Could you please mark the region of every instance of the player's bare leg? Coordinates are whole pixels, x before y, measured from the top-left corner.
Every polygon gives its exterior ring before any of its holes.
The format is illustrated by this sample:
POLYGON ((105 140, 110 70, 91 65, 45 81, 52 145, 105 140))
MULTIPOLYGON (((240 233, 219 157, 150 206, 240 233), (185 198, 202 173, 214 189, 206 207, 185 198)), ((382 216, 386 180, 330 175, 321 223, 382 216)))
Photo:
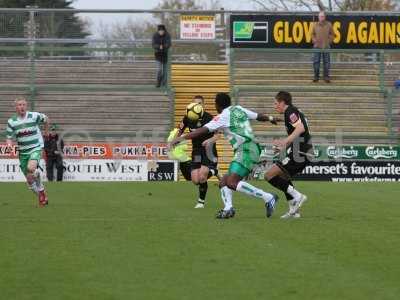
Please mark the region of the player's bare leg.
POLYGON ((272 185, 280 190, 285 193, 286 198, 288 202, 289 208, 288 212, 281 216, 281 218, 300 218, 300 208, 305 201, 308 200, 306 196, 295 189, 294 186, 289 177, 278 165, 274 164, 265 174, 265 180, 269 182, 272 185))
POLYGON ((41 180, 41 173, 38 167, 38 162, 35 160, 30 160, 28 163, 26 176, 27 182, 31 190, 37 195, 38 195, 39 203, 39 207, 43 207, 48 204, 48 201, 43 184, 41 180))

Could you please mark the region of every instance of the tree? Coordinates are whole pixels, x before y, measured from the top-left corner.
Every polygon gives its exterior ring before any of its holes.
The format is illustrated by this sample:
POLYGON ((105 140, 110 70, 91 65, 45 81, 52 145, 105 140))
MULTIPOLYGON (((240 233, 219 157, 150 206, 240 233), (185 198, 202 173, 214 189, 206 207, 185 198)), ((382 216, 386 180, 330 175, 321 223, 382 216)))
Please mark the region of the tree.
POLYGON ((310 11, 323 10, 330 6, 331 0, 252 0, 252 2, 262 9, 268 11, 281 11, 302 10, 308 10, 310 11))
POLYGON ((398 5, 399 4, 395 2, 397 1, 389 0, 342 0, 340 1, 334 0, 337 7, 342 11, 354 11, 358 10, 363 11, 391 11, 395 10, 398 5))
MULTIPOLYGON (((84 38, 89 35, 87 28, 86 23, 72 12, 44 12, 40 13, 35 13, 34 19, 35 29, 34 36, 38 38, 84 38)), ((33 35, 28 33, 27 27, 29 27, 29 13, 4 13, 0 15, 0 21, 3 25, 0 29, 0 37, 28 37, 33 35)), ((0 0, 0 7, 5 8, 27 8, 25 7, 50 8, 58 9, 65 8, 72 8, 73 1, 61 0, 0 0)))
POLYGON ((316 11, 318 10, 341 11, 391 11, 398 7, 398 1, 394 0, 253 0, 251 1, 262 9, 268 11, 279 11, 302 10, 316 11))
MULTIPOLYGON (((125 21, 126 22, 109 24, 101 23, 96 26, 97 30, 96 34, 102 38, 109 41, 116 40, 136 40, 140 39, 149 40, 155 32, 158 24, 164 24, 173 39, 178 39, 180 30, 180 14, 174 13, 153 14, 153 19, 130 18, 125 21)), ((203 9, 218 10, 221 6, 219 0, 210 0, 206 1, 192 0, 161 0, 155 9, 182 10, 187 10, 194 11, 203 9)), ((204 55, 209 58, 212 57, 217 60, 219 53, 220 45, 211 44, 196 44, 196 47, 192 44, 180 44, 174 46, 173 51, 176 54, 182 55, 187 57, 193 55, 198 57, 204 55)), ((115 43, 107 43, 107 46, 115 45, 123 47, 123 44, 115 43)))
MULTIPOLYGON (((202 8, 198 1, 194 0, 162 0, 156 8, 157 9, 162 9, 183 10, 198 10, 202 8)), ((166 27, 171 35, 172 38, 176 38, 179 36, 180 22, 180 15, 174 14, 165 13, 160 15, 154 15, 155 18, 159 20, 159 23, 163 23, 166 27)))
MULTIPOLYGON (((35 12, 32 22, 29 13, 6 13, 0 14, 0 24, 4 24, 0 28, 0 37, 17 38, 53 38, 57 39, 66 38, 84 38, 88 36, 87 23, 72 12, 56 12, 35 12)), ((63 9, 64 8, 72 9, 73 1, 63 0, 0 0, 0 7, 7 8, 25 8, 29 7, 63 9)), ((57 46, 71 47, 82 46, 86 43, 66 44, 57 44, 57 46)), ((86 53, 82 52, 63 52, 62 55, 83 55, 86 53)), ((53 51, 41 51, 38 55, 54 55, 53 51)), ((2 56, 19 55, 22 53, 10 53, 2 52, 2 56)), ((49 47, 54 46, 50 44, 45 44, 49 47)), ((12 45, 22 45, 20 44, 9 44, 12 45)))
MULTIPOLYGON (((149 39, 156 29, 157 24, 165 24, 172 38, 179 38, 180 22, 180 14, 165 13, 161 14, 153 14, 153 20, 148 20, 129 18, 123 23, 106 24, 102 23, 99 27, 98 33, 103 37, 107 34, 107 38, 134 40, 137 39, 149 39)), ((204 9, 219 9, 221 6, 219 0, 200 1, 198 0, 162 0, 154 9, 177 10, 190 10, 192 11, 204 9)))

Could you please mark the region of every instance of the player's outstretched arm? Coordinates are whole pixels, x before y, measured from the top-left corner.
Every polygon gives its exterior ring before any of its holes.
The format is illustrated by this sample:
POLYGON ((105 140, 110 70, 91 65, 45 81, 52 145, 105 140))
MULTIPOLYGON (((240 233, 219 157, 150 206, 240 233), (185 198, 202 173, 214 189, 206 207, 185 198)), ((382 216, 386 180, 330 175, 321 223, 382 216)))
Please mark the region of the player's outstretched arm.
POLYGON ((281 119, 261 113, 258 113, 242 107, 241 108, 247 115, 250 120, 256 120, 262 122, 271 122, 272 124, 277 125, 278 122, 282 121, 281 119))
POLYGON ((215 133, 214 136, 204 141, 203 141, 202 145, 203 147, 207 147, 209 145, 215 144, 218 140, 220 137, 219 138, 219 133, 215 133))
POLYGON ((182 135, 174 139, 170 144, 173 146, 179 143, 184 140, 191 140, 198 137, 202 136, 208 133, 209 131, 210 130, 206 127, 201 127, 189 133, 185 134, 182 135))
POLYGON ((278 122, 282 122, 282 119, 272 116, 265 114, 258 113, 257 115, 257 119, 255 120, 262 122, 269 122, 277 126, 278 122))

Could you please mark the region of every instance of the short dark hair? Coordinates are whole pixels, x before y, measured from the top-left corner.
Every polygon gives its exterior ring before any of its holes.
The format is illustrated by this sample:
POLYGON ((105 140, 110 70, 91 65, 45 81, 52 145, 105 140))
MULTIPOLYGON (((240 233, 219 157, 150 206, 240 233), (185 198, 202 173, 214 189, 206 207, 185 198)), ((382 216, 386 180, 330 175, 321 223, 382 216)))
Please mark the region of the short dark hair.
POLYGON ((279 102, 283 102, 287 105, 292 105, 292 97, 290 93, 285 91, 279 91, 275 97, 275 99, 279 102))
POLYGON ((230 96, 226 93, 218 93, 217 95, 216 93, 215 101, 219 108, 224 109, 230 106, 231 106, 231 100, 230 96))
POLYGON ((195 95, 193 99, 201 99, 204 103, 204 97, 201 95, 196 95, 196 97, 195 95))

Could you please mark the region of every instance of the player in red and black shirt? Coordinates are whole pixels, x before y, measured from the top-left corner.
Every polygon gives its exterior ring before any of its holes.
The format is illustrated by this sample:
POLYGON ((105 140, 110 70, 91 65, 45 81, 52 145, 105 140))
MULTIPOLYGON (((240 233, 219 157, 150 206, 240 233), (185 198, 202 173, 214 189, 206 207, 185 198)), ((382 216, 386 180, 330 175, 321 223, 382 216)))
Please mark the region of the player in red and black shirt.
POLYGON ((300 217, 299 208, 308 198, 296 190, 291 180, 293 176, 301 172, 309 164, 310 160, 314 155, 312 142, 306 117, 297 107, 293 106, 291 94, 282 90, 276 95, 274 105, 277 112, 284 115, 285 126, 287 131, 288 136, 284 139, 274 141, 274 147, 278 152, 286 150, 286 157, 272 166, 265 175, 265 178, 270 184, 284 192, 289 204, 289 211, 281 217, 283 218, 300 217))
MULTIPOLYGON (((212 176, 218 176, 217 163, 218 158, 216 146, 217 135, 211 132, 208 134, 192 140, 192 150, 191 173, 191 179, 194 184, 199 186, 199 197, 195 208, 203 208, 205 203, 206 194, 208 189, 208 185, 207 180, 212 176)), ((185 115, 179 127, 180 131, 178 135, 179 136, 188 128, 190 132, 202 127, 213 119, 212 115, 205 111, 199 120, 194 122, 189 120, 185 115)), ((201 96, 195 96, 193 102, 200 104, 204 107, 204 98, 201 96)))

